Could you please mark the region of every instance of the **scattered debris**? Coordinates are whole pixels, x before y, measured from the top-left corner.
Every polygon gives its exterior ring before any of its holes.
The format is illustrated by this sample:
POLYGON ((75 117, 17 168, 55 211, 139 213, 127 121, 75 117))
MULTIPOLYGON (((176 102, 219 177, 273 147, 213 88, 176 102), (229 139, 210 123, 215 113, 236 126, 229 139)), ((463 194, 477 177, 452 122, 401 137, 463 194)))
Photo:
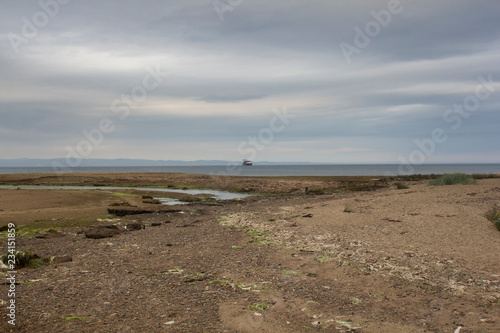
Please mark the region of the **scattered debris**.
POLYGON ((395 219, 388 218, 384 218, 383 221, 391 222, 395 222, 399 223, 403 222, 403 221, 395 219))

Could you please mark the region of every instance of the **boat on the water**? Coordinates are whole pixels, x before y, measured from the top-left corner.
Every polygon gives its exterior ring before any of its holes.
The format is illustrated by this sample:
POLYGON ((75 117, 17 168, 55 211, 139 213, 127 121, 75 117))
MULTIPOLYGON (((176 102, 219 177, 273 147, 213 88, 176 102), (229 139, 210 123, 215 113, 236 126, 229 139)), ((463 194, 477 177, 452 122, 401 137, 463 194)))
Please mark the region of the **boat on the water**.
POLYGON ((244 158, 242 165, 245 166, 252 166, 253 164, 253 162, 249 160, 245 159, 244 158))

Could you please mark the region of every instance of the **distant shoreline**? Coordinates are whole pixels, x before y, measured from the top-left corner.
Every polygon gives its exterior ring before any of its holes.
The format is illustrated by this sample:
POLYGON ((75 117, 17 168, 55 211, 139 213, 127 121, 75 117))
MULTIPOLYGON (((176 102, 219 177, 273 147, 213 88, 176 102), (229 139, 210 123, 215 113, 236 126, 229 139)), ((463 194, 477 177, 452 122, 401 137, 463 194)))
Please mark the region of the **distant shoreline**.
MULTIPOLYGON (((397 164, 346 164, 324 165, 320 164, 300 165, 261 165, 257 163, 250 167, 243 167, 239 165, 175 166, 87 166, 68 168, 69 173, 179 173, 224 176, 257 176, 261 177, 274 176, 393 176, 441 174, 459 172, 469 174, 500 174, 500 164, 428 164, 411 166, 411 169, 406 169, 397 164)), ((0 174, 12 174, 25 173, 29 174, 52 173, 58 173, 51 167, 0 167, 0 174)))

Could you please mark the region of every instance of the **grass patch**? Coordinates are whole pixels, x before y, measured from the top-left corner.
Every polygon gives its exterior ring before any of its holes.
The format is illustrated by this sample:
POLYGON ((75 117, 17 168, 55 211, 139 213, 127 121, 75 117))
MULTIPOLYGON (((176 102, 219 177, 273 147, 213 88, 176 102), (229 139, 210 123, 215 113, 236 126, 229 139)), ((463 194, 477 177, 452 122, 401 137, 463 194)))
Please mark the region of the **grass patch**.
POLYGON ((301 272, 290 270, 283 270, 282 273, 284 276, 297 276, 302 274, 301 272))
POLYGON ((230 250, 231 249, 235 250, 244 249, 244 247, 240 246, 230 246, 230 250))
POLYGON ((333 259, 330 255, 325 254, 315 257, 315 260, 321 263, 325 263, 332 260, 333 259))
POLYGON ((500 231, 500 207, 496 206, 486 214, 485 217, 489 220, 493 222, 499 231, 500 231))
POLYGON ((409 187, 400 182, 396 182, 398 183, 395 183, 396 188, 399 189, 409 189, 409 187))
POLYGON ((253 243, 258 243, 267 242, 267 233, 263 231, 255 229, 249 229, 245 230, 245 232, 246 235, 252 238, 250 242, 253 243))
POLYGON ((228 287, 236 288, 236 286, 232 281, 225 279, 219 279, 217 278, 213 280, 209 283, 216 283, 220 285, 222 287, 228 287))
POLYGON ((248 309, 254 310, 265 311, 269 309, 269 306, 266 304, 258 303, 254 305, 248 307, 248 309))
POLYGON ((475 179, 472 178, 465 174, 461 173, 454 173, 452 174, 446 174, 436 179, 431 180, 427 183, 428 185, 437 186, 445 185, 466 184, 471 184, 475 183, 475 179))
POLYGON ((345 207, 343 212, 346 213, 351 213, 354 211, 349 207, 347 206, 345 207))
POLYGON ((166 272, 168 274, 181 274, 185 271, 183 269, 179 268, 173 268, 175 269, 171 269, 166 272))
POLYGON ((135 194, 125 193, 119 192, 114 192, 109 194, 112 196, 119 197, 136 197, 140 195, 135 194))
POLYGON ((354 297, 350 297, 350 300, 352 304, 356 305, 362 303, 362 301, 358 298, 354 297))
POLYGON ((184 278, 186 282, 204 281, 203 280, 207 279, 207 275, 204 273, 196 273, 195 275, 189 276, 183 276, 183 280, 184 278))
MULTIPOLYGON (((62 219, 63 218, 50 219, 36 220, 33 224, 17 226, 16 233, 17 237, 25 236, 29 237, 41 233, 47 232, 50 230, 60 230, 77 227, 86 227, 107 224, 110 222, 118 221, 115 216, 109 215, 97 217, 68 218, 62 219)), ((3 232, 0 232, 0 238, 7 238, 7 231, 3 232)))
POLYGON ((37 255, 33 252, 20 250, 13 253, 8 253, 2 256, 1 259, 4 264, 8 266, 14 261, 15 265, 15 269, 19 269, 25 267, 40 268, 51 262, 51 258, 42 258, 37 255))
POLYGON ((66 322, 77 320, 81 321, 85 321, 87 317, 82 317, 72 316, 68 316, 70 317, 65 317, 64 320, 66 322))

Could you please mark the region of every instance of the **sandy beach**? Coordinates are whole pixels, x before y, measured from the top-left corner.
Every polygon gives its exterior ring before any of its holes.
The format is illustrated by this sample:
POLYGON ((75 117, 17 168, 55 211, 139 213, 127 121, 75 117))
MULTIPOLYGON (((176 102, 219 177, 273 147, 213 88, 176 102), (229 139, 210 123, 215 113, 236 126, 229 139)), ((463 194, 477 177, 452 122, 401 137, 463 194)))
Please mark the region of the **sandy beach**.
MULTIPOLYGON (((16 250, 30 251, 51 262, 40 268, 26 267, 16 273, 16 327, 7 324, 8 282, 1 285, 1 331, 10 332, 390 332, 500 332, 500 231, 484 215, 500 202, 500 178, 480 179, 470 185, 428 186, 425 179, 407 177, 400 180, 377 177, 231 177, 177 174, 124 174, 35 174, 0 175, 0 185, 63 185, 157 187, 174 189, 205 188, 247 193, 253 195, 243 199, 214 201, 202 196, 191 199, 191 204, 168 206, 154 202, 155 192, 82 190, 0 189, 0 226, 16 225, 16 250)), ((7 252, 7 234, 4 230, 0 239, 3 254, 7 252)), ((169 193, 172 198, 189 200, 185 194, 169 193)))

